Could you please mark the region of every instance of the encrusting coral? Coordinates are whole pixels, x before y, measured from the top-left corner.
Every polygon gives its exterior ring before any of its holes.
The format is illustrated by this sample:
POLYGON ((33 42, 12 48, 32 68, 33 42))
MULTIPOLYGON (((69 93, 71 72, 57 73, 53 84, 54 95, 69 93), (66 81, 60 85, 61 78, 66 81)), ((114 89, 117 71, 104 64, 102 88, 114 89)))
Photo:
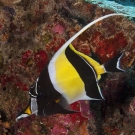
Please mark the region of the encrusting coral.
MULTIPOLYGON (((81 111, 80 113, 64 115, 59 114, 47 117, 37 117, 34 115, 16 122, 15 119, 18 112, 27 104, 28 100, 27 92, 43 68, 62 45, 85 25, 99 17, 113 12, 108 9, 103 9, 95 5, 93 5, 82 0, 67 1, 53 0, 36 0, 32 1, 22 0, 20 1, 0 1, 0 8, 1 9, 0 16, 0 93, 0 108, 6 112, 7 117, 5 126, 0 120, 0 128, 5 131, 5 127, 11 130, 10 134, 17 135, 37 135, 41 134, 50 135, 85 135, 89 134, 91 135, 104 134, 108 135, 129 134, 135 134, 134 127, 135 116, 134 107, 134 94, 127 94, 127 91, 132 92, 131 88, 124 84, 132 84, 127 81, 127 77, 134 84, 134 74, 120 73, 116 73, 103 76, 103 79, 98 82, 104 94, 106 101, 90 101, 90 106, 88 101, 78 101, 71 105, 72 108, 81 111)), ((129 68, 134 65, 135 55, 135 44, 134 40, 135 36, 135 23, 124 17, 119 16, 115 16, 99 22, 78 37, 72 44, 77 50, 86 54, 96 59, 101 63, 107 62, 119 52, 125 52, 120 65, 125 69, 129 68)))

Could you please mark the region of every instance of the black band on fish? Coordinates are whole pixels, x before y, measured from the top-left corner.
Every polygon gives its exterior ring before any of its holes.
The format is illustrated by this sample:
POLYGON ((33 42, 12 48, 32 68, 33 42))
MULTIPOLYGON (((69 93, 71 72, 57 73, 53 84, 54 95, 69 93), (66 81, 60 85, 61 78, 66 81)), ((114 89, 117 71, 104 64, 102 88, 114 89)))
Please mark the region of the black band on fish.
POLYGON ((90 98, 101 99, 102 99, 101 95, 100 95, 96 80, 95 76, 94 69, 92 71, 92 67, 86 63, 83 59, 70 49, 69 45, 65 51, 65 54, 70 63, 71 63, 78 73, 84 83, 85 87, 86 93, 90 98))
MULTIPOLYGON (((39 77, 39 81, 37 83, 38 87, 37 88, 37 92, 42 94, 37 98, 38 111, 38 115, 42 115, 40 116, 44 115, 46 114, 48 115, 49 115, 50 109, 49 107, 53 107, 52 106, 48 104, 55 102, 54 101, 59 98, 57 97, 60 97, 60 93, 55 90, 52 84, 49 76, 48 69, 46 66, 40 74, 39 77), (45 113, 45 114, 44 114, 44 109, 46 110, 45 113)), ((51 113, 53 113, 52 111, 51 113)))

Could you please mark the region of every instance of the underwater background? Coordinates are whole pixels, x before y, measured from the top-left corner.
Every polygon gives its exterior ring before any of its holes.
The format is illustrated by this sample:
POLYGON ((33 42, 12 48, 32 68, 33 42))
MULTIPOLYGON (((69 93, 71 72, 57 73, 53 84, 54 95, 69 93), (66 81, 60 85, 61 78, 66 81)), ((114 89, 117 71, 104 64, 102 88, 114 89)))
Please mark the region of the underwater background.
POLYGON ((135 10, 135 1, 133 0, 84 0, 86 1, 94 4, 98 4, 100 7, 110 9, 116 11, 114 12, 129 14, 127 15, 134 16, 135 10))
POLYGON ((133 16, 134 16, 134 1, 106 0, 102 1, 96 0, 22 0, 1 0, 0 3, 0 135, 135 135, 135 57, 135 25, 133 16), (80 113, 63 115, 59 114, 46 117, 41 117, 33 115, 27 118, 17 121, 15 121, 17 114, 27 105, 29 97, 28 92, 29 88, 35 81, 39 74, 58 49, 71 37, 87 24, 100 17, 115 12, 128 14, 132 16, 129 18, 121 16, 113 16, 97 23, 87 30, 72 42, 73 46, 79 51, 90 56, 101 63, 105 63, 120 52, 124 52, 124 55, 121 61, 121 65, 125 72, 123 73, 112 73, 103 75, 99 83, 103 93, 105 100, 97 101, 79 101, 72 104, 71 107, 76 110, 80 111, 80 113), (113 6, 110 2, 121 5, 125 10, 117 10, 116 6, 113 6))

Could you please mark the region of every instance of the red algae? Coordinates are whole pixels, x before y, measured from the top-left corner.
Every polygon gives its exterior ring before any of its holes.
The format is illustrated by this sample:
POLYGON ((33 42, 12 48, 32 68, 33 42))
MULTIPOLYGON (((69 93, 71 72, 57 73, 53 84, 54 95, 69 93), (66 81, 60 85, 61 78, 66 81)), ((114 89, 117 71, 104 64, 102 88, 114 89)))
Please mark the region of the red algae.
POLYGON ((80 106, 78 102, 74 102, 76 103, 71 104, 71 108, 74 110, 78 111, 79 112, 71 115, 70 115, 72 122, 80 125, 82 122, 87 121, 87 117, 86 119, 84 116, 83 117, 80 111, 79 113, 80 109, 80 106))
POLYGON ((13 78, 11 75, 10 77, 5 74, 2 74, 0 77, 0 79, 1 77, 0 82, 2 86, 6 86, 7 81, 8 82, 11 82, 13 78))
POLYGON ((51 130, 51 134, 54 135, 67 135, 68 131, 65 127, 62 127, 58 125, 54 125, 53 129, 51 130))
POLYGON ((90 55, 91 49, 90 51, 89 43, 88 42, 84 42, 82 45, 80 42, 80 47, 78 48, 78 52, 79 51, 87 55, 90 55))
POLYGON ((38 51, 38 52, 34 54, 34 59, 36 63, 37 68, 38 66, 38 71, 41 72, 41 71, 45 65, 46 65, 48 61, 48 57, 46 52, 43 50, 42 50, 38 51))
POLYGON ((28 91, 29 87, 28 89, 29 86, 17 75, 16 69, 14 64, 18 64, 16 66, 17 68, 22 67, 20 68, 28 69, 26 68, 30 66, 28 65, 27 64, 29 60, 30 59, 34 56, 35 56, 34 59, 34 60, 39 72, 41 72, 41 71, 46 64, 47 64, 48 58, 48 57, 45 51, 43 50, 38 51, 40 52, 34 53, 30 50, 27 50, 27 51, 23 53, 21 58, 17 63, 13 61, 11 61, 9 69, 10 71, 10 77, 7 73, 7 76, 6 74, 2 74, 0 79, 1 85, 2 87, 6 86, 7 83, 12 82, 14 86, 24 91, 28 91))
POLYGON ((59 48, 63 45, 64 45, 65 41, 65 39, 57 37, 58 36, 54 36, 52 40, 49 44, 45 45, 45 47, 47 51, 48 52, 53 54, 58 51, 59 48))
POLYGON ((31 56, 33 52, 30 50, 28 50, 22 54, 22 65, 23 63, 25 67, 26 63, 31 56))
POLYGON ((127 46, 127 41, 123 33, 122 32, 118 33, 113 37, 115 38, 105 39, 100 32, 96 32, 95 35, 94 33, 91 39, 91 42, 94 44, 92 45, 96 47, 95 52, 100 59, 103 63, 112 58, 122 49, 127 46))

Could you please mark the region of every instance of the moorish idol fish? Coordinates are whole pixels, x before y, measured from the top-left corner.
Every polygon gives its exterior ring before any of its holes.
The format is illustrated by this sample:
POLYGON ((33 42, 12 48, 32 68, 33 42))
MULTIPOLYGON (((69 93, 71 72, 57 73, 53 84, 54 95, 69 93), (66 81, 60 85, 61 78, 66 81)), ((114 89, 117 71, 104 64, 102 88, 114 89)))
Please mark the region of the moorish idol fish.
POLYGON ((104 98, 99 87, 98 82, 101 77, 101 74, 108 72, 120 72, 124 71, 124 70, 120 68, 120 60, 123 54, 121 53, 120 53, 112 59, 106 63, 102 65, 101 65, 96 61, 90 57, 78 51, 72 46, 71 42, 84 31, 89 27, 96 23, 97 22, 108 17, 118 15, 124 15, 122 14, 109 14, 95 20, 87 25, 77 33, 64 44, 56 53, 50 61, 47 66, 46 65, 36 80, 35 84, 30 87, 29 93, 30 97, 29 102, 26 108, 18 114, 16 120, 27 117, 28 116, 34 114, 41 116, 47 116, 59 113, 64 114, 76 113, 78 111, 72 110, 70 109, 69 105, 79 100, 99 100, 104 99, 104 98))

